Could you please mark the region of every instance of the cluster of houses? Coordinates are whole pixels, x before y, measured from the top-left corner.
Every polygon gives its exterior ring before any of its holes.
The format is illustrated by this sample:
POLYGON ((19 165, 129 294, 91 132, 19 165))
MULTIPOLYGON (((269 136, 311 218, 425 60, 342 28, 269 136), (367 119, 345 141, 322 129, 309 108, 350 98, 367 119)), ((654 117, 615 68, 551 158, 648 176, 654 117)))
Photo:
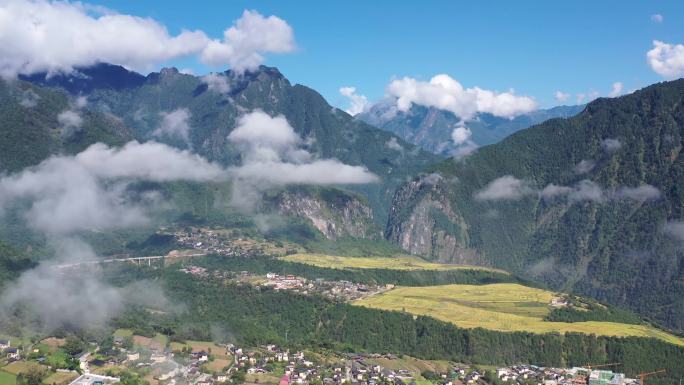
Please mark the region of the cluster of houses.
POLYGON ((309 280, 305 278, 292 275, 281 275, 269 272, 266 276, 266 282, 261 285, 274 288, 276 290, 288 290, 306 295, 313 294, 318 294, 331 299, 345 301, 353 300, 357 299, 393 288, 393 285, 385 285, 379 286, 373 285, 369 285, 342 280, 338 281, 330 281, 322 279, 309 280))
POLYGON ((229 281, 237 283, 258 285, 280 291, 284 290, 305 295, 317 294, 334 300, 349 301, 361 298, 394 288, 393 284, 381 285, 370 285, 343 280, 337 281, 331 281, 320 279, 311 280, 303 277, 292 275, 282 275, 275 273, 268 273, 264 275, 258 275, 247 271, 237 272, 210 270, 200 266, 191 265, 179 269, 183 272, 201 278, 209 278, 229 281))
POLYGON ((248 256, 257 253, 263 254, 265 251, 264 245, 249 239, 237 238, 233 239, 226 235, 224 231, 201 228, 193 228, 186 230, 176 230, 172 234, 179 246, 188 249, 200 250, 206 253, 212 253, 230 256, 248 256))
POLYGON ((20 359, 21 355, 21 350, 17 347, 11 347, 11 340, 0 340, 0 353, 9 360, 16 360, 20 359))
POLYGON ((633 385, 639 382, 635 379, 628 378, 622 373, 616 373, 609 370, 598 370, 587 368, 578 367, 568 368, 560 368, 540 367, 532 365, 519 365, 497 369, 497 376, 500 380, 514 384, 520 384, 524 382, 534 382, 540 385, 633 385))

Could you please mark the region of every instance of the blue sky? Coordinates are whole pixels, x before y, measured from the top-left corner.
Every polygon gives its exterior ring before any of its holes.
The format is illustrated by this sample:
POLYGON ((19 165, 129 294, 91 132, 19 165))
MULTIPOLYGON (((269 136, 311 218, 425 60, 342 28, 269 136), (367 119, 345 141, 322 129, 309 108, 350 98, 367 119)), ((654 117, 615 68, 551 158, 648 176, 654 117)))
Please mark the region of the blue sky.
MULTIPOLYGON (((167 26, 173 34, 184 28, 203 30, 212 37, 218 37, 247 9, 282 18, 294 29, 298 50, 292 53, 268 56, 265 64, 278 67, 292 82, 307 85, 322 93, 330 103, 342 107, 347 103, 337 90, 342 86, 355 86, 358 92, 373 100, 381 98, 389 81, 394 77, 408 76, 427 81, 435 74, 446 73, 468 87, 477 86, 488 89, 503 91, 513 88, 517 94, 533 96, 541 106, 555 105, 554 92, 559 90, 573 95, 567 103, 575 102, 575 94, 596 92, 606 96, 614 82, 622 82, 626 92, 664 79, 647 65, 646 54, 655 39, 674 44, 684 44, 684 1, 575 1, 571 2, 543 1, 458 2, 450 1, 411 2, 407 1, 343 1, 331 2, 309 1, 102 1, 92 2, 123 13, 152 18, 167 26), (655 14, 663 15, 663 22, 654 22, 650 17, 655 14)), ((201 74, 211 70, 194 59, 170 63, 201 74)))

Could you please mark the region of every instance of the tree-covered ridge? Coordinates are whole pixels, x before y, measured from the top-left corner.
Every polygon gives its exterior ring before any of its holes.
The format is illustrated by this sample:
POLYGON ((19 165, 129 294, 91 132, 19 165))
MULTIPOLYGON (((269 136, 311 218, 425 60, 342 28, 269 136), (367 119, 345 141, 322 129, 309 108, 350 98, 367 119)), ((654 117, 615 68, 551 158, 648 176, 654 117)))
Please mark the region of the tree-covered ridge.
POLYGON ((666 223, 683 219, 684 161, 680 155, 684 130, 684 79, 658 84, 616 99, 599 99, 589 104, 581 114, 569 119, 554 119, 514 134, 500 143, 485 147, 463 161, 447 160, 428 170, 439 175, 439 182, 430 184, 416 180, 403 187, 396 195, 386 233, 390 240, 436 258, 459 260, 465 258, 503 268, 550 284, 556 288, 591 296, 601 301, 628 307, 651 319, 678 330, 684 329, 684 258, 679 241, 668 235, 666 223), (512 187, 509 196, 490 199, 481 193, 502 176, 512 187), (417 243, 415 228, 431 228, 431 239, 425 247, 417 243), (446 218, 449 223, 436 226, 446 218))
POLYGON ((110 115, 85 107, 79 110, 82 121, 79 127, 74 127, 71 133, 61 128, 64 123, 60 122, 59 115, 74 108, 74 98, 63 92, 39 87, 23 81, 12 81, 0 80, 0 143, 0 171, 13 172, 39 163, 51 155, 63 153, 74 154, 97 142, 113 145, 120 145, 132 139, 132 133, 117 119, 110 115))
POLYGON ((45 75, 30 77, 31 81, 38 84, 85 94, 92 105, 108 111, 122 119, 125 124, 133 130, 135 138, 142 141, 153 138, 181 148, 189 148, 208 159, 226 164, 234 164, 240 161, 240 154, 227 138, 243 113, 260 109, 272 116, 282 115, 307 144, 308 150, 317 157, 337 159, 346 164, 364 166, 381 178, 380 183, 348 187, 365 195, 375 212, 378 223, 382 224, 394 190, 406 177, 439 160, 435 155, 419 149, 392 134, 354 119, 342 111, 330 106, 320 94, 304 85, 293 85, 276 69, 263 66, 257 70, 239 75, 229 71, 212 75, 214 83, 206 78, 183 74, 172 68, 143 77, 117 66, 101 64, 89 70, 90 83, 75 86, 71 76, 48 79, 45 75), (164 114, 184 108, 188 113, 189 139, 187 143, 178 138, 152 135, 162 121, 164 114), (393 150, 386 145, 394 138, 403 146, 404 151, 393 150))

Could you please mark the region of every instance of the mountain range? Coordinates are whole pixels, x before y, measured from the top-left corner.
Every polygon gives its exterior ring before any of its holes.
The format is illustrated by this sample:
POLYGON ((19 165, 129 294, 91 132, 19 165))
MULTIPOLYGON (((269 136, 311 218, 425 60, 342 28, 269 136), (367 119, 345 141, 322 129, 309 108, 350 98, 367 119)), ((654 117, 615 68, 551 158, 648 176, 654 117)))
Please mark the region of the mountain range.
POLYGON ((612 99, 601 98, 589 103, 582 113, 572 118, 557 118, 515 133, 499 143, 484 147, 463 160, 449 159, 435 165, 397 190, 385 233, 389 240, 411 252, 450 262, 488 264, 509 270, 559 289, 585 294, 606 302, 630 308, 664 325, 680 331, 684 329, 684 256, 682 248, 683 233, 684 161, 681 154, 684 132, 684 79, 652 85, 632 94, 612 99))
MULTIPOLYGON (((200 155, 223 166, 239 165, 245 156, 228 138, 244 113, 259 110, 271 116, 284 116, 313 158, 335 159, 353 166, 363 166, 379 178, 376 183, 319 188, 300 186, 266 192, 264 209, 300 220, 321 238, 383 239, 409 252, 445 262, 481 264, 505 269, 549 287, 587 295, 612 304, 629 308, 670 329, 684 331, 684 259, 680 242, 684 237, 682 138, 684 127, 684 80, 657 84, 621 98, 596 100, 585 106, 563 106, 505 120, 481 113, 471 122, 472 140, 482 147, 468 157, 443 159, 452 150, 444 144, 459 119, 451 113, 418 106, 387 119, 380 104, 357 118, 329 105, 318 92, 301 85, 293 85, 275 68, 263 67, 239 76, 228 71, 200 77, 169 68, 144 76, 118 66, 102 64, 67 74, 36 74, 14 82, 0 81, 0 170, 9 174, 37 164, 54 154, 75 154, 97 141, 118 147, 129 141, 159 141, 200 155), (158 131, 168 122, 179 136, 158 131)), ((258 226, 239 212, 217 204, 231 183, 161 183, 157 186, 175 203, 174 220, 223 225, 258 226)), ((19 231, 13 225, 0 231, 0 236, 24 248, 32 241, 17 242, 19 231)), ((12 259, 28 263, 14 252, 12 259)))
POLYGON ((452 139, 452 131, 463 123, 470 130, 471 150, 476 146, 482 146, 496 143, 513 133, 520 130, 553 118, 574 116, 583 110, 586 105, 559 106, 548 109, 541 109, 510 118, 498 117, 489 113, 477 113, 474 118, 462 123, 460 118, 450 111, 413 104, 409 110, 404 112, 397 109, 395 101, 387 99, 375 104, 367 111, 355 116, 360 120, 398 135, 407 141, 431 152, 448 156, 458 150, 452 139))

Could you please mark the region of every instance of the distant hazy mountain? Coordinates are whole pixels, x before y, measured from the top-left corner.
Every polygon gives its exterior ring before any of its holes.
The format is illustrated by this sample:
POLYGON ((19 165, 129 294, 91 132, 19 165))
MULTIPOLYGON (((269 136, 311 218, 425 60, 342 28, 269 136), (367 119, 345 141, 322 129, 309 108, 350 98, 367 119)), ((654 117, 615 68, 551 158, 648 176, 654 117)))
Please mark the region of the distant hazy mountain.
POLYGON ((496 144, 484 147, 474 154, 460 161, 450 159, 426 170, 425 175, 404 185, 396 194, 386 231, 388 239, 412 252, 452 262, 491 264, 549 284, 556 288, 589 295, 606 302, 627 307, 680 331, 684 330, 684 169, 684 79, 652 85, 629 95, 611 99, 601 98, 589 103, 581 114, 568 119, 554 119, 518 132, 496 144))
MULTIPOLYGON (((429 107, 414 105, 406 112, 398 111, 391 100, 385 100, 376 104, 368 111, 358 115, 358 119, 393 133, 414 144, 436 154, 449 154, 453 148, 451 137, 452 132, 459 122, 459 118, 451 112, 429 107)), ((496 143, 515 132, 552 118, 573 116, 582 111, 586 105, 560 106, 549 109, 539 110, 510 119, 497 117, 488 113, 481 113, 465 125, 472 131, 471 140, 480 146, 496 143)))

